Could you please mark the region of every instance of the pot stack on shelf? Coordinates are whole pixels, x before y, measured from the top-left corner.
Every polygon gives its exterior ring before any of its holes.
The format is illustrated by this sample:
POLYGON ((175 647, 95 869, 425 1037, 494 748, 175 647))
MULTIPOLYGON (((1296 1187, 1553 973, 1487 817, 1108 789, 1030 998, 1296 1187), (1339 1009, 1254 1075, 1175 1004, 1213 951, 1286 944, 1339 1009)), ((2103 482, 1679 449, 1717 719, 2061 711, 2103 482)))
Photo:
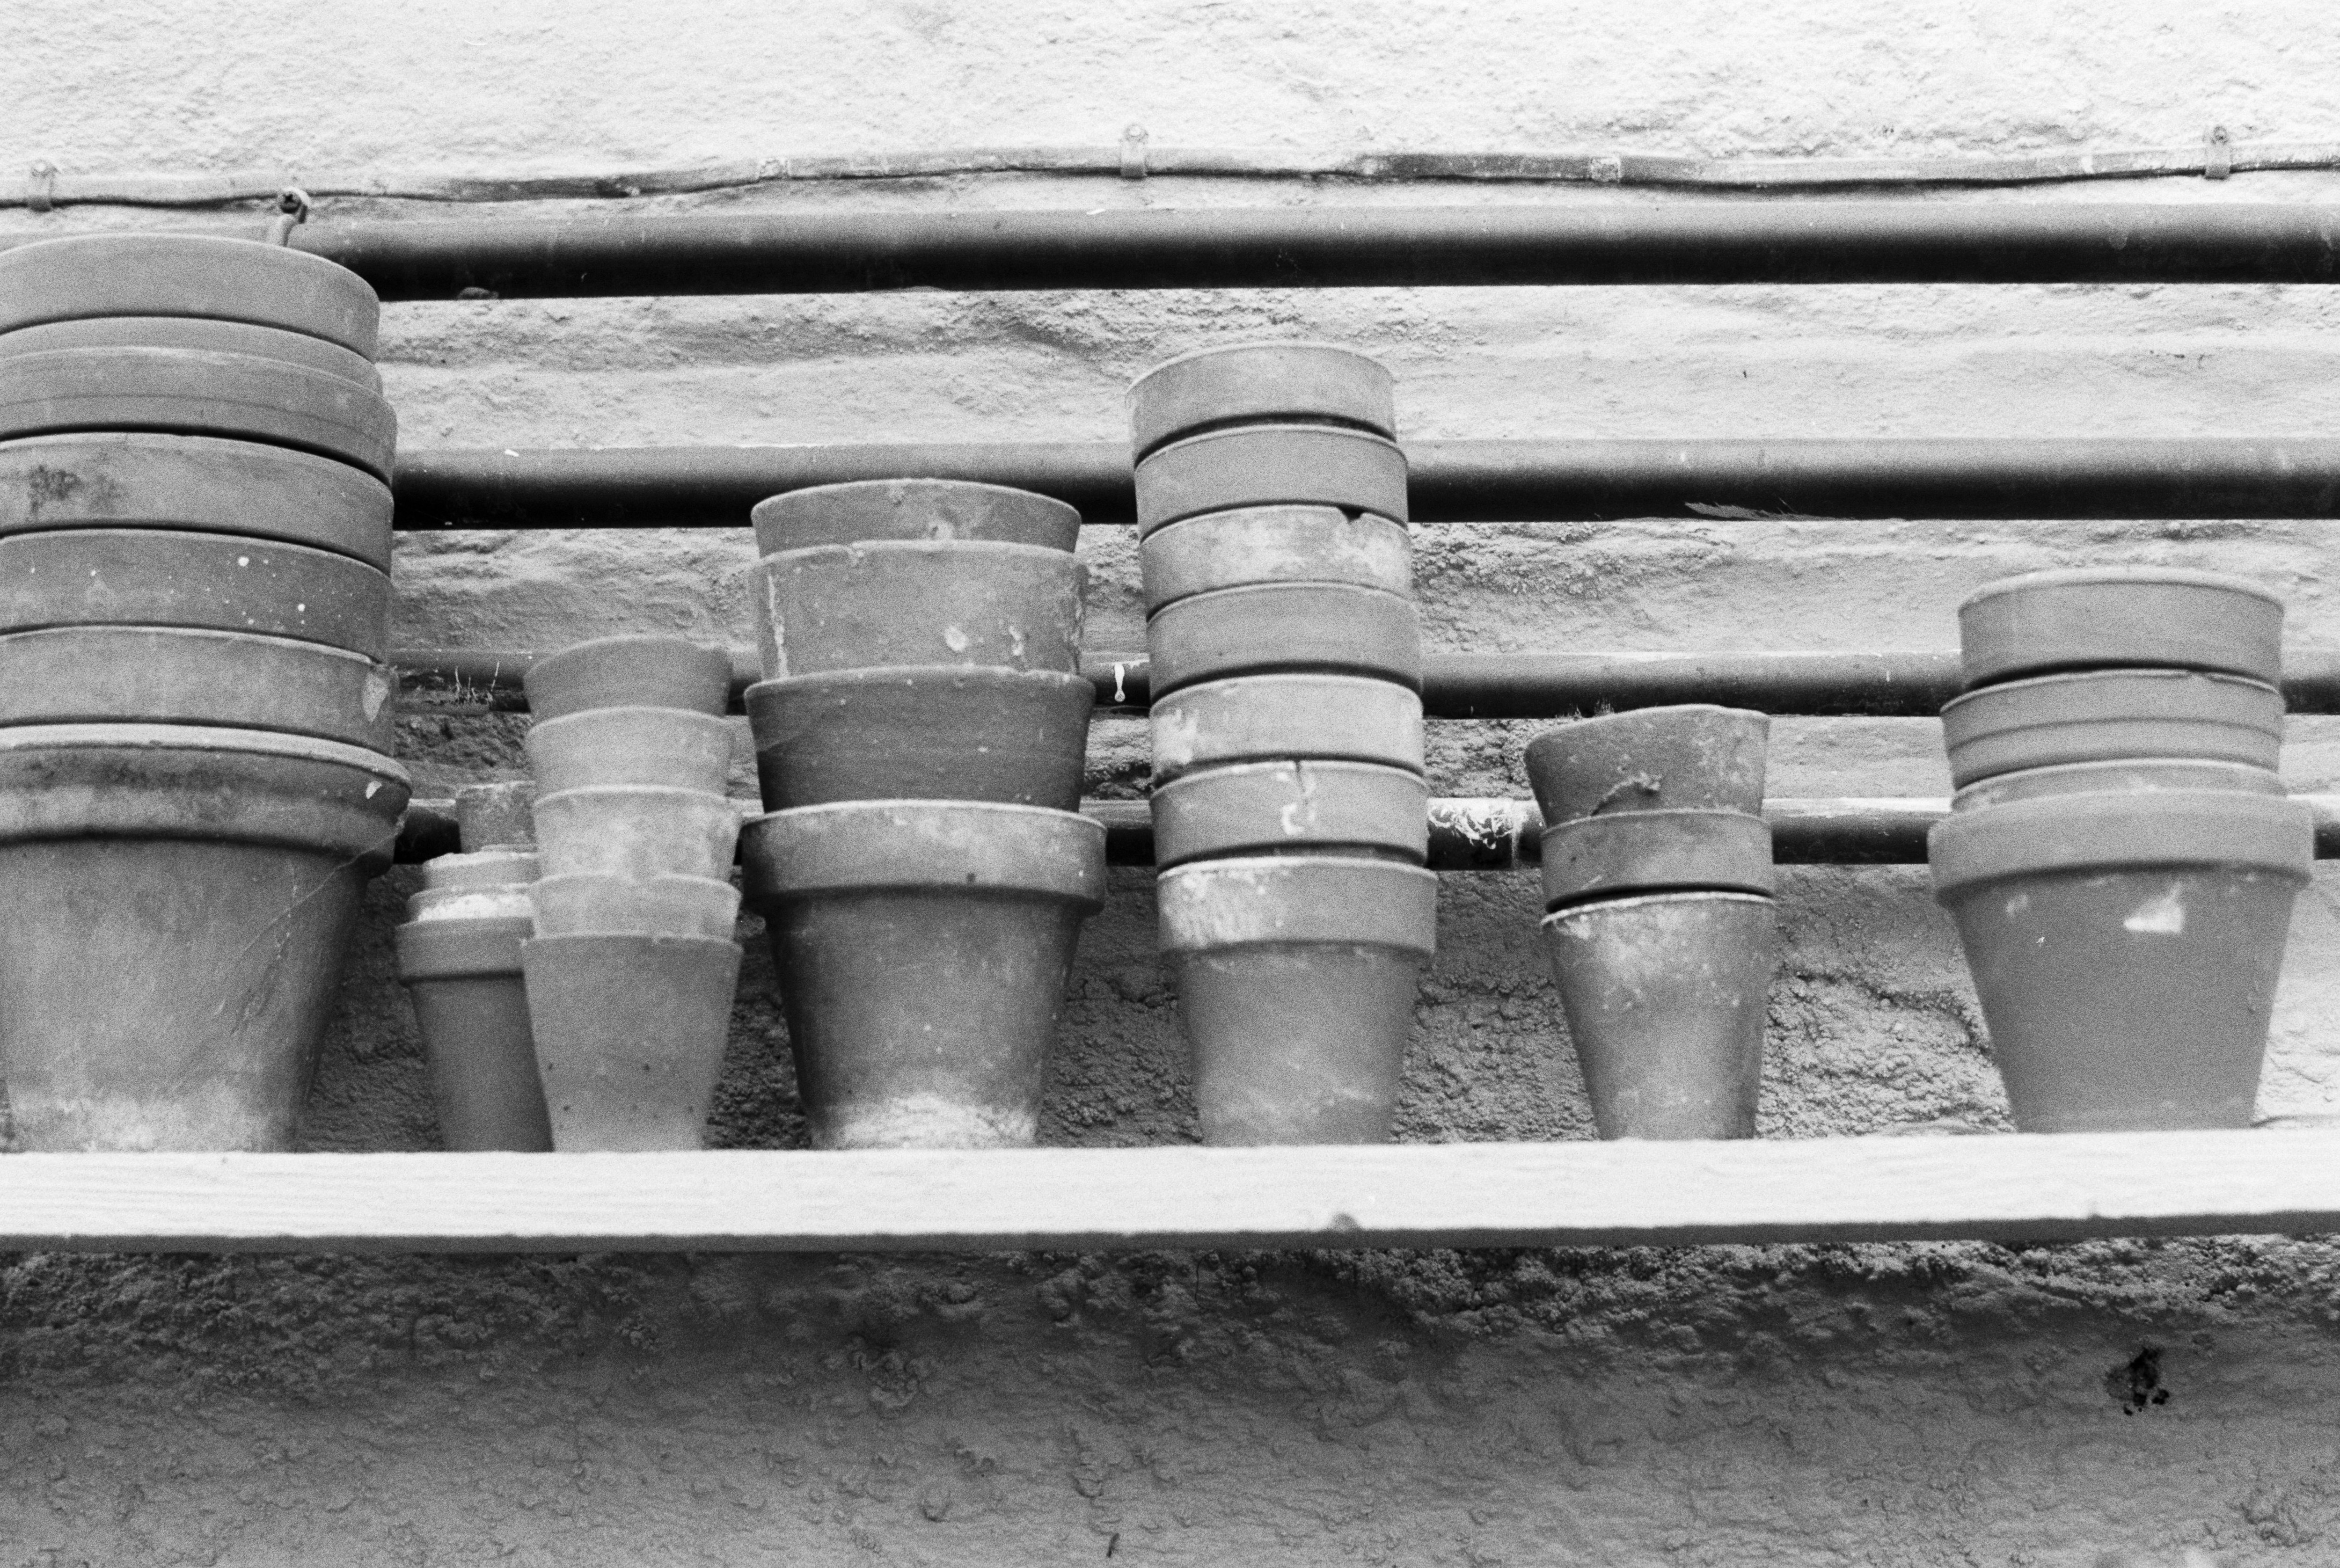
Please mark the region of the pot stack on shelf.
POLYGON ((724 791, 733 748, 726 719, 731 669, 726 653, 673 637, 633 636, 588 640, 535 663, 525 679, 534 722, 525 741, 538 791, 532 811, 540 875, 528 888, 533 932, 521 948, 530 1027, 553 1146, 560 1150, 692 1149, 700 1146, 726 1045, 741 953, 734 936, 739 895, 729 880, 739 817, 724 791))
POLYGON ((1141 557, 1147 603, 1155 786, 1152 800, 1162 946, 1175 962, 1205 1142, 1223 1144, 1371 1142, 1388 1137, 1421 966, 1433 952, 1436 878, 1428 869, 1419 639, 1412 590, 1404 455, 1396 444, 1392 380, 1375 362, 1337 346, 1268 342, 1206 351, 1165 362, 1138 380, 1130 393, 1141 557))
POLYGON ((392 759, 394 677, 382 660, 390 599, 390 475, 397 428, 373 365, 379 302, 362 278, 323 259, 260 242, 178 235, 95 235, 37 243, 0 253, 0 1055, 17 1147, 274 1150, 289 1147, 365 878, 387 864, 410 781, 392 759))
POLYGON ((907 480, 833 485, 776 496, 757 506, 764 680, 747 693, 766 813, 747 824, 741 848, 749 898, 765 918, 812 1141, 818 1147, 1013 1147, 1035 1141, 1046 1063, 1081 924, 1103 905, 1105 829, 1077 811, 1094 688, 1078 671, 1085 572, 1073 555, 1080 518, 1064 503, 1023 491, 957 481, 907 480))
POLYGON ((2291 908, 2311 868, 2314 821, 2306 805, 2288 799, 2277 772, 2283 730, 2280 599, 2245 580, 2158 567, 2042 571, 1986 586, 1959 609, 1966 691, 1942 710, 1955 809, 1929 837, 1936 893, 1955 915, 2018 1127, 2040 1132, 2246 1126, 2250 1122, 2291 908))

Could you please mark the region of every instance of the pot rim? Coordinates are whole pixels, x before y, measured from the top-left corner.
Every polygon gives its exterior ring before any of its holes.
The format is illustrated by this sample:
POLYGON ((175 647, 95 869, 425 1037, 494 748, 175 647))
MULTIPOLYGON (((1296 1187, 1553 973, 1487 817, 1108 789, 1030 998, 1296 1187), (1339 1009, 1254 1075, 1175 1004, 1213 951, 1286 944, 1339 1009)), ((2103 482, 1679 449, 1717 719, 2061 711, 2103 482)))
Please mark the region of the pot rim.
POLYGON ((990 554, 1011 560, 1021 557, 1058 564, 1083 565, 1073 553, 1055 547, 995 540, 877 540, 804 546, 769 552, 759 559, 764 568, 827 564, 827 560, 842 558, 855 560, 873 555, 964 557, 970 554, 990 554))
POLYGON ((827 895, 892 891, 1038 897, 1070 902, 1092 913, 1102 907, 1106 875, 1104 824, 1075 811, 1014 803, 940 799, 897 799, 829 802, 765 813, 749 819, 742 829, 740 850, 749 902, 759 907, 827 895))
POLYGON ((1738 890, 1698 888, 1650 892, 1635 892, 1577 903, 1542 916, 1538 922, 1541 928, 1549 928, 1571 919, 1652 904, 1677 904, 1694 901, 1718 901, 1758 904, 1777 907, 1777 896, 1738 890))
POLYGON ((168 750, 255 754, 362 768, 398 786, 411 789, 411 777, 401 763, 384 753, 342 742, 293 733, 196 724, 104 721, 46 725, 0 726, 0 752, 36 749, 81 749, 115 748, 145 751, 168 750))
POLYGON ((1156 878, 1160 947, 1166 953, 1198 953, 1254 945, 1329 944, 1393 948, 1429 957, 1435 949, 1436 872, 1396 860, 1325 856, 1295 857, 1265 855, 1198 860, 1163 871, 1156 878))
POLYGON ((536 809, 579 798, 604 799, 615 797, 642 798, 649 797, 685 797, 692 800, 731 806, 731 798, 727 794, 677 786, 648 785, 586 785, 538 795, 532 804, 536 809))
POLYGON ((2247 763, 2214 759, 2177 758, 2137 758, 2052 764, 1992 775, 1953 791, 1951 809, 1968 812, 2017 802, 1985 800, 1982 797, 2019 781, 2036 779, 2052 784, 2062 779, 2158 769, 2176 769, 2191 773, 2244 776, 2273 781, 2278 788, 2266 790, 2246 783, 2217 784, 2206 778, 2196 785, 2149 785, 2141 789, 2089 790, 2083 789, 2062 790, 2057 793, 2146 793, 2177 789, 2238 789, 2249 793, 2273 795, 2285 793, 2278 770, 2247 763))
MULTIPOLYGON (((2131 666, 2060 670, 1999 681, 1960 693, 1945 703, 1940 712, 1947 722, 1955 710, 2019 701, 2026 694, 2052 687, 2112 683, 2167 685, 2199 681, 2247 689, 2254 695, 2273 697, 2281 713, 2284 697, 2276 684, 2225 671, 2169 666, 2131 666)), ((2138 717, 2152 719, 2160 715, 2089 714, 2083 721, 2138 717)), ((2064 719, 2049 719, 2034 722, 2071 722, 2064 719)))
POLYGON ((532 935, 532 918, 524 915, 404 922, 392 929, 395 955, 401 980, 410 985, 435 980, 521 975, 519 944, 532 935))
MULTIPOLYGON (((1150 462, 1171 454, 1188 452, 1211 442, 1264 434, 1301 434, 1366 443, 1377 449, 1394 449, 1403 454, 1403 447, 1391 437, 1353 425, 1309 422, 1284 418, 1253 421, 1201 431, 1162 442, 1152 449, 1141 461, 1150 462)), ((1255 502, 1254 506, 1309 503, 1255 502)), ((1169 526, 1169 521, 1155 526, 1169 526)))
MULTIPOLYGON (((159 232, 62 235, 14 247, 0 277, 27 267, 37 275, 46 263, 62 256, 62 265, 79 271, 87 266, 81 255, 111 263, 141 254, 193 249, 208 263, 215 258, 234 283, 225 293, 242 293, 259 282, 246 270, 274 269, 292 278, 307 273, 311 281, 362 302, 359 311, 309 312, 309 324, 294 327, 280 318, 257 323, 335 342, 371 361, 378 349, 379 294, 360 274, 334 261, 289 245, 238 236, 159 232), (348 316, 342 332, 315 330, 322 320, 348 316)), ((45 315, 35 302, 47 291, 35 290, 18 296, 24 302, 15 310, 0 313, 0 332, 61 320, 90 319, 87 315, 45 315)), ((193 318, 243 321, 245 317, 208 313, 193 318)))
POLYGON ((1929 858, 1938 899, 1946 901, 1991 883, 2030 875, 2194 868, 2258 871, 2305 883, 2314 858, 2315 819, 2307 805, 2287 798, 2204 789, 2079 793, 2011 802, 1945 818, 1929 832, 1929 858))
POLYGON ((1069 514, 1077 527, 1079 516, 1078 509, 1058 499, 1022 488, 984 481, 923 476, 842 481, 781 491, 759 501, 750 508, 750 523, 759 528, 778 521, 800 504, 878 491, 894 491, 905 489, 942 490, 962 494, 1012 498, 1016 505, 1044 512, 1069 514))
POLYGON ((791 694, 822 690, 915 685, 928 681, 1012 687, 1020 685, 1095 689, 1095 682, 1086 675, 1053 670, 1016 670, 997 665, 913 664, 858 667, 763 679, 749 685, 744 695, 746 702, 772 701, 791 694))
POLYGON ((2197 569, 2144 565, 2048 568, 1991 581, 1973 590, 1959 603, 1958 611, 1962 617, 1968 608, 2001 597, 2041 589, 2135 586, 2157 586, 2204 588, 2256 598, 2284 610, 2285 602, 2280 594, 2254 581, 2229 574, 2197 569))
POLYGON ((583 932, 544 937, 530 937, 521 945, 523 949, 548 944, 616 944, 634 948, 658 948, 695 949, 706 951, 720 948, 739 952, 740 945, 732 938, 666 934, 610 933, 583 932))

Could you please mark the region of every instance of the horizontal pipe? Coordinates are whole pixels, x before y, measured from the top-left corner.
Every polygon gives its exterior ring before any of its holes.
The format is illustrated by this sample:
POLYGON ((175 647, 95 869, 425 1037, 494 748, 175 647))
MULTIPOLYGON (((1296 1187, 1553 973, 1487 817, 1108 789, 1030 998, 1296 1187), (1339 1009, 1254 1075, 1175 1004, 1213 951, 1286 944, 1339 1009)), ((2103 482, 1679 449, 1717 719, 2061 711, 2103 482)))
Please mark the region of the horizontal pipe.
POLYGON ((1681 202, 1364 207, 1350 205, 949 211, 668 213, 319 223, 297 231, 292 243, 358 271, 389 301, 495 297, 835 293, 925 288, 965 291, 1527 285, 1815 283, 2328 283, 2340 272, 2340 209, 2305 203, 1957 203, 1917 200, 1686 201, 1681 202))
MULTIPOLYGON (((1646 518, 2193 519, 2318 518, 2340 515, 2340 438, 2080 438, 1452 441, 1407 442, 1410 511, 1417 522, 1594 521, 1646 518)), ((856 480, 918 477, 971 480, 1039 491, 1068 501, 1092 523, 1128 523, 1135 516, 1128 447, 1121 442, 994 442, 559 450, 424 449, 401 453, 396 480, 400 529, 745 527, 752 505, 780 491, 856 480)))

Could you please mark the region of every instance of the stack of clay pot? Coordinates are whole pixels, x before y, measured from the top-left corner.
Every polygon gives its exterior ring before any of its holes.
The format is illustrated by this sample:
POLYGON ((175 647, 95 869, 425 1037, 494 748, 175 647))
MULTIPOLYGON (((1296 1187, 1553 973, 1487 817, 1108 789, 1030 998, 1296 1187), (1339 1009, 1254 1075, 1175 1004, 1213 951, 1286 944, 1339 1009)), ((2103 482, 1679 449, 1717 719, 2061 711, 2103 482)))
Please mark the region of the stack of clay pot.
POLYGON ((538 792, 532 809, 540 876, 527 888, 533 933, 520 948, 530 1026, 553 1146, 563 1151, 699 1148, 722 1063, 741 954, 734 938, 739 896, 729 879, 740 819, 724 790, 733 749, 725 713, 731 679, 728 654, 674 637, 629 636, 586 641, 536 662, 525 678, 533 722, 525 742, 538 792))
POLYGON ((1154 729, 1153 816, 1161 940, 1176 970, 1182 1016, 1193 1051, 1203 1137, 1213 1144, 1349 1143, 1387 1138, 1415 1002, 1418 970, 1433 950, 1436 878, 1429 870, 1421 701, 1422 660, 1411 584, 1404 458, 1396 444, 1392 381, 1373 362, 1335 346, 1271 342, 1208 351, 1165 362, 1136 382, 1130 396, 1154 729))
POLYGON ((1983 588, 1959 610, 1966 691, 1942 711, 1955 809, 1929 839, 1936 892, 1956 917, 2017 1126, 2041 1132, 2248 1125, 2293 901, 2310 873, 2314 824, 2307 806, 2287 799, 2276 771, 2282 734, 2281 600, 2249 582, 2197 571, 2128 567, 2045 571, 1983 588))
POLYGON ((1777 960, 1771 835, 1762 814, 1769 719, 1758 712, 1689 704, 1577 721, 1542 736, 1526 748, 1526 768, 1545 823, 1540 849, 1546 913, 1541 928, 1600 1135, 1607 1138, 1730 1138, 1754 1136, 1769 984, 1777 960))
POLYGON ((393 673, 380 661, 387 629, 393 417, 372 364, 378 300, 356 274, 319 258, 263 243, 186 236, 102 235, 32 243, 0 253, 0 1058, 18 1147, 278 1149, 289 1146, 365 877, 387 864, 409 779, 392 759, 393 673))
POLYGON ((1081 923, 1102 906, 1105 829, 1076 811, 1094 688, 1078 671, 1084 571, 1073 554, 1080 519, 1070 506, 1023 491, 957 481, 900 481, 834 485, 779 495, 757 506, 764 680, 747 693, 766 814, 749 822, 740 846, 749 895, 765 918, 811 1139, 818 1147, 1004 1146, 1033 1143, 1051 1044, 1081 923))

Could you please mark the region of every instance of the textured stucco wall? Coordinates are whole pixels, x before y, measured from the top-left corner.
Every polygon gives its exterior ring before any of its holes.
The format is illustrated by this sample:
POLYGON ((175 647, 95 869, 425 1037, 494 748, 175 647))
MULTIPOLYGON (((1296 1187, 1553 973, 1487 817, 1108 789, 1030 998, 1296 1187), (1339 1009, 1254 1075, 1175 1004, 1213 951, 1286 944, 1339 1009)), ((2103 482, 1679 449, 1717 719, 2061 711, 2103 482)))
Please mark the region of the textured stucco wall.
MULTIPOLYGON (((1226 1561, 1676 1563, 2315 1563, 2339 1551, 2340 1259, 2322 1243, 2264 1240, 2157 1245, 1011 1259, 15 1260, 0 1265, 0 1563, 1226 1561), (2151 1347, 2169 1400, 2131 1413, 2151 1347)), ((746 154, 1112 140, 1133 120, 1165 144, 1627 147, 1727 154, 2014 149, 2333 134, 2340 121, 2340 46, 2320 5, 2073 5, 1204 4, 302 5, 17 3, 0 58, 0 167, 553 170, 746 154)), ((387 313, 383 370, 410 446, 1114 437, 1125 379, 1168 352, 1244 335, 1325 336, 1386 360, 1412 435, 2311 432, 2330 427, 2337 302, 2328 289, 1518 289, 402 304, 387 313)), ((2324 526, 1767 521, 1525 526, 1493 521, 1423 535, 1419 587, 1433 645, 1450 649, 1949 647, 1957 599, 1992 575, 2054 561, 2156 560, 2245 571, 2290 596, 2298 641, 2340 643, 2324 526)), ((1915 869, 1791 871, 1764 1119, 1774 1135, 2004 1120, 1962 963, 1915 869)), ((746 642, 747 531, 462 536, 401 541, 399 644, 541 647, 620 629, 693 630, 746 642)), ((1400 1120, 1408 1138, 1584 1136, 1590 1121, 1538 952, 1526 878, 1450 877, 1400 1120)), ((1050 1141, 1125 1144, 1193 1136, 1181 1041, 1153 950, 1146 878, 1126 872, 1086 941, 1048 1107, 1050 1141)), ((386 935, 412 873, 378 883, 308 1122, 314 1147, 427 1148, 435 1133, 386 935)), ((1649 199, 1612 194, 995 179, 772 190, 668 205, 985 205, 1649 199)), ((2262 1111, 2340 1110, 2335 883, 2301 900, 2262 1111)), ((1775 727, 1775 793, 1938 794, 1947 786, 1929 720, 1783 720, 1775 727)), ((801 1136, 763 958, 751 949, 718 1127, 724 1143, 785 1146, 801 1136)), ((519 719, 418 710, 403 732, 422 793, 515 769, 519 719)), ((1441 790, 1516 794, 1525 725, 1435 725, 1441 790)), ((2248 176, 1958 200, 2325 200, 2323 177, 2248 176)), ((1141 644, 1134 558, 1122 531, 1093 531, 1094 648, 1141 644)), ((258 219, 5 209, 6 234, 258 219)), ((1143 729, 1099 724, 1093 791, 1143 790, 1143 729)), ((2302 785, 2340 778, 2340 721, 2296 720, 2288 767, 2302 785)))

